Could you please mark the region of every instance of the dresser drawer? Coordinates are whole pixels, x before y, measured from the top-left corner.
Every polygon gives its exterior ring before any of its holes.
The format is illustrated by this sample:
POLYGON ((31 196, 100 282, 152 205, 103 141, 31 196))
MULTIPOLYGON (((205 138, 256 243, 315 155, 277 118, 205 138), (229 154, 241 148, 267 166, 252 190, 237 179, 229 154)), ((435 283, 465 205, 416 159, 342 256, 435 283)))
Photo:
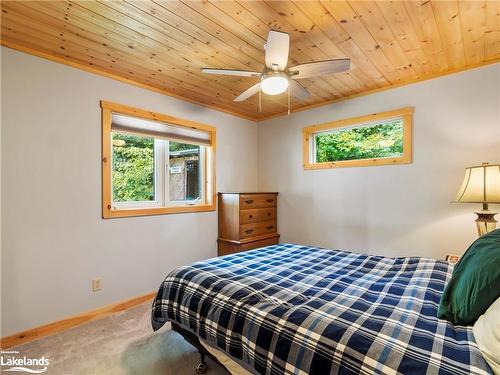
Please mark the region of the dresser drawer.
POLYGON ((273 221, 268 221, 255 223, 251 223, 240 225, 240 237, 241 239, 263 235, 276 232, 276 220, 271 220, 273 221))
POLYGON ((276 207, 271 207, 267 208, 249 209, 241 210, 239 215, 240 223, 241 224, 253 223, 263 221, 268 221, 276 219, 276 207))
POLYGON ((258 240, 242 243, 230 241, 222 240, 218 240, 218 256, 227 255, 262 247, 278 244, 280 236, 277 234, 270 237, 258 240))
POLYGON ((260 240, 249 242, 239 245, 239 251, 244 251, 253 249, 272 245, 280 243, 279 242, 279 235, 277 235, 272 237, 260 240))
POLYGON ((247 195, 240 195, 240 209, 254 208, 275 207, 276 203, 277 196, 273 194, 251 194, 247 195))

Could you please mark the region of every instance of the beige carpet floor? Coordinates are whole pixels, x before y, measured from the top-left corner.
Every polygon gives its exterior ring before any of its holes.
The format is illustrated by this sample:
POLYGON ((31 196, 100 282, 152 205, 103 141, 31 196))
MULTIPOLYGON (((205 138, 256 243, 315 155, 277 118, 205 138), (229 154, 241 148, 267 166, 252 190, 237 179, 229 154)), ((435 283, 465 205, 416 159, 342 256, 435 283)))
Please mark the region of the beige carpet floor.
MULTIPOLYGON (((171 330, 169 323, 156 333, 152 332, 150 321, 150 303, 148 302, 123 312, 98 320, 81 325, 72 329, 13 348, 19 352, 19 356, 38 358, 43 355, 51 361, 45 374, 54 375, 136 375, 174 375, 195 374, 195 370, 200 358, 196 349, 188 343, 177 333, 171 330)), ((224 369, 208 358, 208 366, 207 375, 230 374, 224 369)))

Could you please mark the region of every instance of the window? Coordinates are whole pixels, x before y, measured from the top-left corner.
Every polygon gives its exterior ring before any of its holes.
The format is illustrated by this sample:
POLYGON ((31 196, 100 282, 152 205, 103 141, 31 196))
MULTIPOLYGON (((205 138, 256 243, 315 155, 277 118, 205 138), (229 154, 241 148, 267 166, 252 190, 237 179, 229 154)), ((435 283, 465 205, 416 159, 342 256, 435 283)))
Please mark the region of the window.
POLYGON ((214 173, 215 157, 215 128, 189 121, 177 119, 172 117, 103 101, 101 105, 102 109, 102 135, 103 157, 102 161, 103 179, 103 218, 175 213, 198 211, 210 211, 215 209, 215 178, 214 173))
POLYGON ((303 129, 303 153, 305 169, 316 169, 342 167, 411 163, 412 153, 411 134, 413 108, 404 108, 398 110, 342 120, 324 124, 307 127, 303 129))

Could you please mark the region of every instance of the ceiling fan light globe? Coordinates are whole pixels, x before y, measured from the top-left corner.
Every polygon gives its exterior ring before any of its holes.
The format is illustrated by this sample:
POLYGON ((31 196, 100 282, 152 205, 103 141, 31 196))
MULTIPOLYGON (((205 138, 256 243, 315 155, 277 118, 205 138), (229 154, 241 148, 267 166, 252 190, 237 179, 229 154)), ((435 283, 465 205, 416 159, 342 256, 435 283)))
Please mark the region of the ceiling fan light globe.
POLYGON ((288 79, 282 76, 271 76, 273 77, 268 77, 261 81, 261 88, 264 93, 270 95, 276 95, 280 94, 284 92, 288 89, 289 84, 288 79))

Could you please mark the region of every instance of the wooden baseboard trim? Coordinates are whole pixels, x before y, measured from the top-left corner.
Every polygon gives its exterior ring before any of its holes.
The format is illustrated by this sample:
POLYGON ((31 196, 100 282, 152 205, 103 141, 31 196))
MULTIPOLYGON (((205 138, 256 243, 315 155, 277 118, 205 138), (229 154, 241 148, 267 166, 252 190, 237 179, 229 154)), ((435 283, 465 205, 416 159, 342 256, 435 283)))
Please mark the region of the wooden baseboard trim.
POLYGON ((151 293, 115 303, 71 317, 20 332, 13 335, 7 336, 0 339, 0 348, 6 349, 33 341, 77 326, 90 321, 100 319, 115 313, 129 309, 154 298, 157 292, 153 292, 151 293))

